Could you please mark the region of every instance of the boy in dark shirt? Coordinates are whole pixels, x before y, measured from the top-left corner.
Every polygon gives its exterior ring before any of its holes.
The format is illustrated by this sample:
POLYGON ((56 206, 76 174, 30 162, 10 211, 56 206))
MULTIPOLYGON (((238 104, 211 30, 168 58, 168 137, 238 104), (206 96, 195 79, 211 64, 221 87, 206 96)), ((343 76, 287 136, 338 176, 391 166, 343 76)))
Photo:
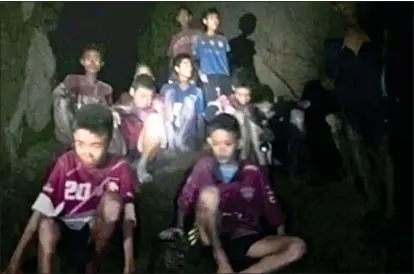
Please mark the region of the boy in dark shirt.
POLYGON ((221 95, 227 95, 232 94, 232 89, 228 59, 227 55, 230 51, 230 47, 227 38, 217 33, 220 22, 220 17, 219 13, 215 8, 211 8, 204 13, 202 21, 206 29, 204 34, 199 36, 193 48, 193 54, 195 59, 199 61, 199 72, 200 78, 203 84, 202 87, 207 105, 206 115, 207 119, 211 119, 216 111, 217 110, 215 106, 209 106, 208 103, 216 100, 221 95))
POLYGON ((74 112, 82 106, 91 103, 100 103, 108 105, 112 105, 112 86, 97 79, 99 71, 104 65, 101 51, 96 45, 90 45, 84 48, 80 62, 85 71, 85 75, 69 75, 57 86, 53 92, 55 133, 57 138, 61 143, 66 144, 72 143, 72 131, 71 126, 74 112))
POLYGON ((96 273, 97 264, 103 249, 107 246, 118 221, 123 221, 125 264, 123 273, 134 273, 133 244, 133 230, 136 223, 134 204, 134 185, 137 180, 135 173, 129 165, 121 158, 108 153, 108 147, 112 136, 113 120, 111 111, 106 107, 99 104, 90 104, 81 108, 75 115, 75 128, 73 133, 74 149, 66 152, 58 159, 38 197, 32 206, 33 213, 20 240, 9 264, 8 273, 19 273, 21 259, 25 248, 37 231, 39 239, 39 273, 52 273, 52 256, 57 252, 73 264, 87 265, 86 269, 77 269, 77 273, 96 273), (89 248, 95 249, 89 253, 89 248))
POLYGON ((195 212, 197 229, 201 240, 205 245, 211 245, 218 267, 218 273, 265 273, 274 271, 301 258, 305 251, 305 243, 299 238, 284 235, 284 217, 273 191, 266 178, 258 166, 252 165, 238 159, 237 152, 237 146, 240 136, 240 128, 237 120, 229 114, 218 114, 209 125, 207 141, 211 148, 212 156, 204 157, 197 162, 180 195, 178 201, 179 214, 177 228, 165 231, 163 236, 177 232, 182 233, 183 221, 184 217, 190 213, 195 212), (266 219, 269 225, 275 230, 273 235, 268 234, 261 223, 262 216, 266 219))

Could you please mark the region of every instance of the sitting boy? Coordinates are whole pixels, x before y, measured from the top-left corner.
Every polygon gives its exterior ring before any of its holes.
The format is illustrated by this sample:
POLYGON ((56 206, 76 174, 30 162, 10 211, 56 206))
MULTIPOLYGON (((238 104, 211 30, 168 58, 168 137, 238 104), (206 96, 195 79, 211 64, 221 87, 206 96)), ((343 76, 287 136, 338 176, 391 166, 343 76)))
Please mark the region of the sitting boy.
POLYGON ((187 151, 196 147, 198 139, 200 136, 199 127, 203 118, 204 108, 204 104, 202 91, 191 81, 194 71, 192 60, 190 55, 186 54, 178 54, 173 60, 174 71, 173 78, 170 82, 162 87, 161 92, 164 98, 165 110, 165 122, 168 144, 168 149, 174 150, 187 151))
POLYGON ((71 126, 73 122, 73 113, 83 105, 91 103, 101 103, 109 105, 112 104, 112 87, 104 82, 98 80, 98 74, 103 65, 103 57, 99 48, 93 44, 84 48, 80 62, 85 71, 85 75, 68 75, 63 82, 58 85, 53 92, 55 133, 58 140, 63 144, 72 144, 72 130, 71 126))
MULTIPOLYGON (((265 273, 274 271, 295 261, 302 257, 306 248, 305 243, 299 238, 284 235, 284 220, 280 207, 269 183, 259 168, 239 159, 237 148, 240 135, 239 123, 234 117, 228 114, 218 114, 209 125, 207 141, 211 149, 212 156, 204 157, 197 162, 177 201, 179 210, 177 225, 181 234, 184 217, 193 212, 196 218, 196 225, 201 241, 206 245, 211 245, 218 268, 218 273, 233 273, 234 271, 242 273, 265 273), (269 225, 275 232, 269 235, 261 221, 263 216, 269 225)), ((167 231, 164 235, 174 231, 178 231, 174 228, 167 231)))
POLYGON ((238 119, 241 129, 241 140, 240 145, 241 151, 240 155, 241 159, 251 159, 262 167, 266 167, 268 165, 267 152, 263 152, 261 149, 263 143, 272 141, 273 135, 271 131, 266 127, 266 122, 275 114, 271 112, 271 107, 267 107, 265 102, 255 105, 251 104, 251 83, 244 73, 241 72, 233 75, 232 80, 234 90, 234 94, 230 95, 227 97, 222 95, 216 102, 212 102, 211 105, 215 105, 218 113, 222 112, 230 114, 238 119))
POLYGON ((95 273, 102 251, 107 245, 116 227, 116 222, 123 221, 123 229, 125 260, 124 273, 133 273, 134 269, 133 248, 133 231, 136 224, 136 218, 134 206, 134 185, 137 178, 130 166, 124 160, 107 152, 112 135, 113 119, 111 111, 106 107, 99 104, 90 104, 83 107, 75 113, 75 123, 73 135, 74 143, 74 149, 66 152, 60 156, 52 170, 47 181, 32 207, 33 213, 15 250, 8 267, 7 273, 20 273, 20 263, 24 250, 37 231, 39 239, 39 273, 52 273, 52 257, 56 252, 75 265, 84 266, 78 272, 95 273))
POLYGON ((163 115, 163 104, 161 100, 154 98, 155 90, 155 85, 152 77, 145 75, 139 75, 134 80, 127 99, 127 95, 124 95, 122 103, 114 106, 114 111, 118 112, 120 116, 120 129, 126 141, 128 148, 128 158, 133 162, 139 157, 137 168, 138 176, 141 183, 152 181, 152 177, 148 172, 147 167, 149 162, 153 160, 160 148, 165 148, 166 144, 166 140, 163 115))

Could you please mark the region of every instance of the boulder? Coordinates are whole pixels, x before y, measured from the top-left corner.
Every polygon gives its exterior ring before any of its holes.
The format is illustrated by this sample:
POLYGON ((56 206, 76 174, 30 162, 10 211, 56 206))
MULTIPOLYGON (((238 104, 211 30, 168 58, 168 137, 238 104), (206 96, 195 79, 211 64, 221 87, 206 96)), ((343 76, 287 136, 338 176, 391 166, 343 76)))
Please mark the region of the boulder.
MULTIPOLYGON (((276 96, 286 96, 292 98, 298 98, 306 82, 318 76, 320 71, 323 67, 323 50, 324 40, 329 37, 336 37, 342 34, 343 24, 329 2, 217 2, 213 3, 207 2, 187 2, 185 3, 194 13, 194 21, 200 26, 200 18, 203 11, 211 7, 216 7, 221 14, 221 31, 229 40, 240 35, 239 20, 244 15, 249 14, 250 19, 256 26, 253 32, 249 37, 255 49, 254 64, 257 76, 262 83, 267 85, 272 89, 276 96)), ((169 40, 175 28, 174 22, 177 8, 184 3, 174 2, 159 2, 153 10, 147 26, 143 28, 139 37, 139 48, 140 56, 145 56, 144 62, 148 62, 154 69, 164 62, 169 40)))

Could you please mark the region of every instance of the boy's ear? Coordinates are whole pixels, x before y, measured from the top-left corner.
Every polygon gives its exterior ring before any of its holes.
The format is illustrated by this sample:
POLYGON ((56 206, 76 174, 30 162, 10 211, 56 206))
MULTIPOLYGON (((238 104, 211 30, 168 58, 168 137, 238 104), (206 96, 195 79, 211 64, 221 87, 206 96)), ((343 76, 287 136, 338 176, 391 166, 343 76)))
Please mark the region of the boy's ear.
POLYGON ((102 66, 100 67, 104 67, 105 63, 104 61, 101 61, 100 65, 102 66))
POLYGON ((212 141, 211 137, 207 137, 206 142, 207 140, 207 143, 211 146, 212 145, 212 141))
POLYGON ((80 63, 83 67, 85 64, 84 59, 82 58, 80 59, 79 60, 80 63))
POLYGON ((207 23, 207 21, 204 17, 202 20, 203 25, 206 25, 207 23))
POLYGON ((133 97, 135 92, 133 91, 135 91, 134 88, 131 87, 129 90, 129 94, 132 98, 133 97))

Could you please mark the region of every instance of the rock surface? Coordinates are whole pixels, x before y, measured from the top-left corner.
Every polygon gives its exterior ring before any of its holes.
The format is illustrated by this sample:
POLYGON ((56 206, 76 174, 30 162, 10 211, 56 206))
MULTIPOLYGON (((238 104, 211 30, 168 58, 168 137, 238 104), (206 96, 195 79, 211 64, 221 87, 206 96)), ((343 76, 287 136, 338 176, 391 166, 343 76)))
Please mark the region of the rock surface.
MULTIPOLYGON (((194 12, 194 22, 199 23, 202 11, 215 6, 221 14, 221 30, 228 39, 236 37, 240 34, 239 26, 239 18, 248 13, 252 13, 256 18, 256 29, 249 38, 254 41, 256 54, 254 60, 256 72, 261 82, 270 86, 276 95, 284 95, 294 99, 300 94, 306 81, 318 76, 323 60, 323 44, 325 39, 329 37, 336 37, 341 34, 342 24, 337 14, 333 11, 329 2, 217 2, 213 3, 207 2, 188 2, 184 3, 194 12)), ((171 3, 165 2, 158 2, 145 29, 144 27, 139 40, 140 56, 147 56, 146 62, 155 67, 163 60, 166 54, 169 40, 173 31, 176 10, 183 3, 175 2, 171 3)))
POLYGON ((31 150, 30 147, 45 138, 49 138, 53 136, 46 137, 44 131, 51 122, 51 106, 52 100, 51 95, 56 64, 52 49, 48 40, 47 33, 53 28, 60 5, 31 2, 16 3, 11 2, 2 4, 1 41, 1 124, 1 152, 3 156, 1 160, 2 167, 9 166, 15 167, 19 160, 26 157, 26 152, 31 150))

